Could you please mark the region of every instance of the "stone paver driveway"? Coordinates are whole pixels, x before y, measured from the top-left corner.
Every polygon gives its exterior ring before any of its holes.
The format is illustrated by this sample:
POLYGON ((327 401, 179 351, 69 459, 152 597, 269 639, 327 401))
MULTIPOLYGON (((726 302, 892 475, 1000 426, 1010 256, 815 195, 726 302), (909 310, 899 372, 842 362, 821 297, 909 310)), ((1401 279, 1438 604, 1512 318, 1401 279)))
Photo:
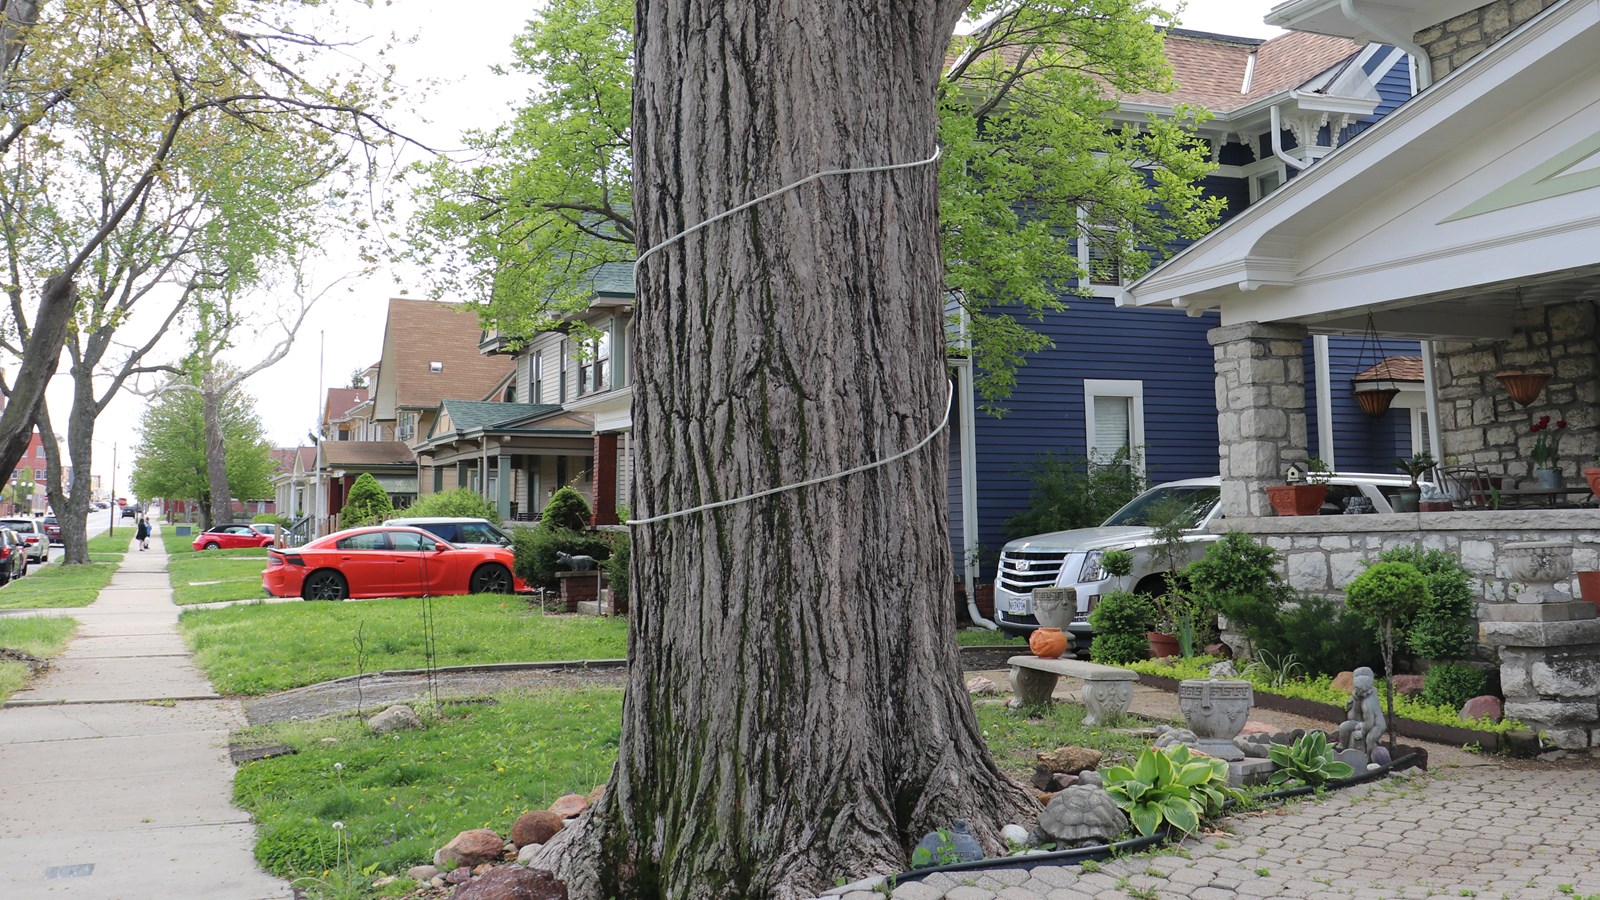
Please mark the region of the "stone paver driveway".
MULTIPOLYGON (((1186 841, 1180 851, 1102 862, 1097 873, 1069 867, 942 873, 897 887, 892 896, 906 900, 1074 900, 1089 898, 1312 898, 1335 897, 1378 898, 1467 897, 1492 898, 1562 898, 1600 893, 1600 769, 1536 769, 1485 766, 1439 770, 1434 774, 1358 787, 1264 813, 1231 817, 1226 824, 1232 835, 1211 835, 1186 841)), ((883 895, 846 895, 851 900, 883 895)))

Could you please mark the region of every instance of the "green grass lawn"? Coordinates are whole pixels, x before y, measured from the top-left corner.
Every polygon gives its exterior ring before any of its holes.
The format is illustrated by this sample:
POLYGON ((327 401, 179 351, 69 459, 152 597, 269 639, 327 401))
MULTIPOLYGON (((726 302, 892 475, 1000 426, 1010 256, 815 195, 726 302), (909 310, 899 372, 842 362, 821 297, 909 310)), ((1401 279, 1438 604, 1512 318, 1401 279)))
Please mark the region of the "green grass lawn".
MULTIPOLYGON (((192 543, 195 537, 199 535, 203 529, 196 523, 160 523, 159 537, 165 549, 168 553, 176 556, 194 554, 201 552, 194 550, 192 543), (188 536, 177 536, 176 529, 178 525, 186 525, 191 529, 188 536)), ((209 553, 213 553, 218 551, 203 551, 209 553)), ((263 550, 258 552, 265 554, 263 550)))
POLYGON ((0 609, 61 608, 86 606, 94 602, 100 590, 108 584, 117 566, 112 562, 95 562, 87 565, 67 566, 56 564, 31 569, 27 576, 0 589, 0 609))
POLYGON ((115 554, 118 558, 127 552, 134 535, 132 527, 118 527, 114 533, 103 533, 89 539, 88 548, 92 559, 97 555, 115 554))
POLYGON ((182 605, 227 600, 256 599, 264 596, 261 584, 261 574, 267 564, 265 550, 214 551, 173 556, 169 559, 168 568, 175 604, 182 605))
POLYGON ((248 741, 288 743, 300 753, 246 764, 235 774, 234 803, 251 812, 259 826, 255 857, 267 871, 288 878, 346 882, 363 888, 379 873, 402 873, 410 866, 431 861, 432 853, 463 829, 491 828, 505 836, 520 813, 545 807, 564 793, 587 793, 607 780, 614 761, 620 731, 621 691, 600 689, 501 695, 494 704, 445 705, 442 711, 418 710, 429 719, 429 729, 380 737, 370 734, 358 718, 253 728, 238 737, 248 741))
POLYGON ((1027 643, 1024 638, 1010 636, 1000 631, 991 631, 987 629, 975 627, 958 628, 956 635, 959 646, 991 646, 1026 647, 1027 643))
MULTIPOLYGON (((59 655, 78 626, 78 621, 65 617, 0 617, 0 648, 19 650, 40 658, 49 658, 59 655)), ((29 674, 28 666, 20 662, 0 662, 0 703, 25 684, 29 674)))
MULTIPOLYGON (((201 667, 220 692, 227 694, 263 694, 355 674, 389 669, 426 667, 423 599, 416 598, 354 602, 253 604, 183 612, 179 624, 201 667)), ((547 616, 529 609, 526 598, 501 595, 472 595, 432 599, 434 646, 437 665, 617 658, 626 656, 627 624, 623 619, 586 616, 547 616)))
MULTIPOLYGON (((974 708, 985 740, 1000 767, 1017 779, 1026 782, 1033 772, 1036 754, 1065 745, 1096 748, 1106 754, 1101 766, 1133 761, 1151 742, 1114 728, 1084 726, 1083 721, 1086 710, 1081 704, 1057 702, 1038 715, 1028 715, 1029 711, 1008 709, 1004 700, 976 703, 974 708)), ((1147 725, 1147 721, 1130 716, 1117 727, 1147 725)))

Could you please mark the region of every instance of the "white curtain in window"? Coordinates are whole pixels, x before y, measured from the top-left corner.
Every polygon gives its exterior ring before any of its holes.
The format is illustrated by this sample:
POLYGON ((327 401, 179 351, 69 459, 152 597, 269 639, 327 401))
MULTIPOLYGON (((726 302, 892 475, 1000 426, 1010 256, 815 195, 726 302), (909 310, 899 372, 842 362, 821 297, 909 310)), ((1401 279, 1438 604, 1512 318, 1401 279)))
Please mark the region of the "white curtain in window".
POLYGON ((1126 448, 1131 448, 1132 441, 1131 428, 1131 398, 1120 396, 1094 396, 1092 415, 1094 426, 1093 444, 1089 449, 1089 455, 1092 460, 1103 463, 1111 462, 1119 452, 1126 448))

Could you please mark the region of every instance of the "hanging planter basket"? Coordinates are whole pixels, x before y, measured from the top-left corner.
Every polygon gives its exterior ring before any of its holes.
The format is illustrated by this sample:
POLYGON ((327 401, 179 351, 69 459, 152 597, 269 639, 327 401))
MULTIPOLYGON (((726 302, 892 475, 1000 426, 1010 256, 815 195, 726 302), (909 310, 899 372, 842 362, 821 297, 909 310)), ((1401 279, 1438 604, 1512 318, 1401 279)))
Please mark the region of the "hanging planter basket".
POLYGON ((1506 388, 1511 398, 1525 408, 1537 399, 1551 376, 1546 373, 1532 373, 1516 370, 1497 372, 1495 376, 1506 388))
POLYGON ((1354 397, 1365 413, 1370 417, 1377 418, 1385 414, 1389 409, 1393 400, 1400 392, 1398 388, 1381 388, 1377 389, 1359 389, 1354 391, 1354 397))

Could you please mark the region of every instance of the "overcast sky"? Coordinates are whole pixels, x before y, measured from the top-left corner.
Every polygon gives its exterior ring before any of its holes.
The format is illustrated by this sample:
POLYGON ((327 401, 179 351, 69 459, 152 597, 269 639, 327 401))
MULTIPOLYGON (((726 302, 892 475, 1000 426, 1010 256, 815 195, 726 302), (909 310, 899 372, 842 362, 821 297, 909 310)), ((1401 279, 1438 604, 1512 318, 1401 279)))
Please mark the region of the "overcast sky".
MULTIPOLYGON (((472 0, 470 7, 457 0, 389 0, 350 22, 351 31, 380 37, 389 33, 416 40, 396 49, 395 59, 401 78, 438 82, 427 96, 396 116, 402 131, 432 148, 459 148, 458 136, 464 129, 494 126, 529 88, 528 81, 493 73, 492 67, 510 62, 510 38, 520 31, 534 5, 525 0, 472 0)), ((388 265, 372 277, 343 284, 315 307, 288 358, 246 383, 271 442, 282 447, 304 443, 320 412, 319 371, 323 388, 345 385, 352 371, 377 361, 380 355, 387 298, 394 296, 425 296, 428 291, 419 274, 388 265)), ((116 444, 116 482, 125 494, 144 399, 126 394, 117 398, 102 416, 97 431, 92 469, 109 482, 116 444)), ((1183 14, 1184 28, 1264 38, 1279 32, 1260 21, 1274 3, 1249 0, 1190 0, 1183 14)), ((358 268, 346 248, 314 262, 314 278, 322 285, 358 268)), ((64 423, 71 392, 64 371, 52 384, 50 394, 56 422, 64 423)), ((174 345, 163 358, 169 360, 182 352, 174 345)), ((256 346, 277 339, 267 331, 256 346)), ((247 365, 256 358, 241 356, 236 362, 247 365)), ((387 231, 398 223, 382 223, 387 231)))

